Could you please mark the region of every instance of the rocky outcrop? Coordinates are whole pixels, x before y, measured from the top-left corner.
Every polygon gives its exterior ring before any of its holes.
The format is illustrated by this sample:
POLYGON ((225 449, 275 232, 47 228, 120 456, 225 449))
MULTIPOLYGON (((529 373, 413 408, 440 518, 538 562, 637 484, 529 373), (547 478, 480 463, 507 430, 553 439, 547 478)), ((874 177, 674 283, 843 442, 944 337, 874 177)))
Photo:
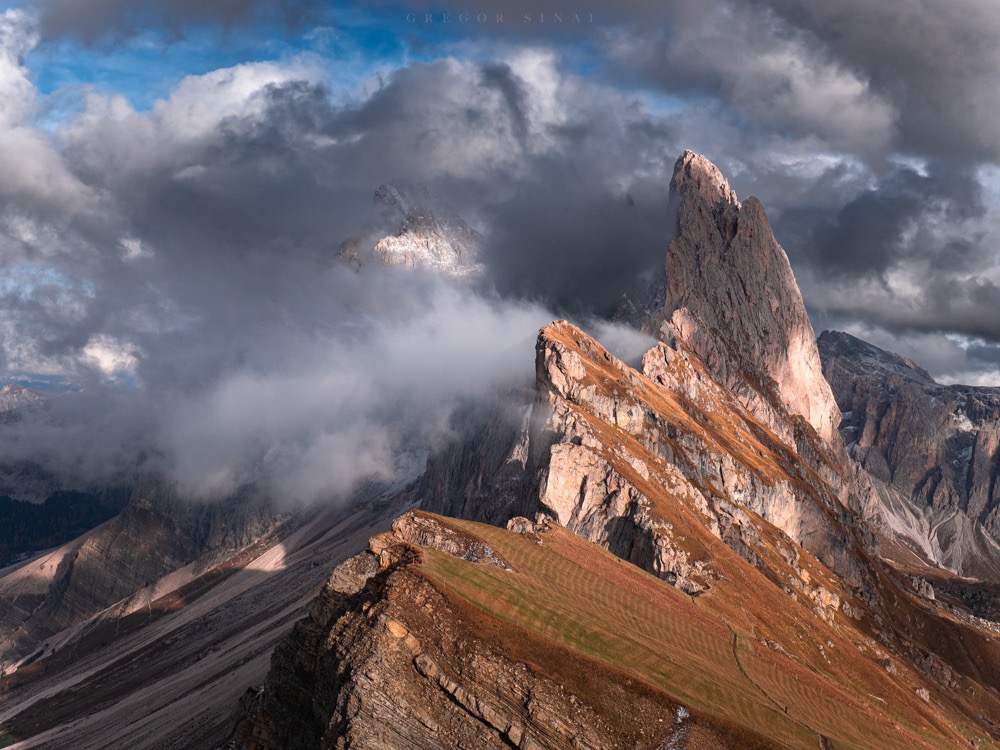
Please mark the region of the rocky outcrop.
POLYGON ((531 447, 534 463, 539 466, 538 501, 540 508, 565 527, 693 593, 710 585, 703 562, 693 562, 675 541, 671 510, 664 503, 683 504, 734 550, 780 579, 788 578, 787 561, 770 570, 755 517, 770 523, 853 584, 860 585, 863 573, 848 526, 850 518, 833 491, 796 454, 713 379, 705 366, 690 352, 660 344, 645 355, 642 374, 628 367, 573 325, 559 321, 541 330, 536 355, 538 390, 531 447))
POLYGON ((801 415, 825 442, 835 441, 840 412, 824 378, 813 332, 787 257, 774 238, 763 206, 753 196, 741 204, 720 171, 705 158, 687 150, 676 163, 670 189, 678 204, 675 236, 669 242, 666 263, 666 303, 661 317, 669 324, 661 331, 664 339, 681 341, 707 366, 715 379, 737 396, 750 412, 789 444, 794 444, 793 424, 787 415, 801 415))
POLYGON ((478 262, 482 237, 454 213, 439 206, 425 186, 403 184, 397 185, 383 184, 375 191, 373 199, 382 210, 383 224, 389 227, 389 234, 385 234, 383 229, 370 229, 345 241, 338 252, 340 259, 359 268, 372 261, 384 266, 428 269, 451 277, 462 278, 479 274, 482 269, 478 262))
POLYGON ((1000 389, 937 384, 924 369, 907 359, 882 350, 845 333, 825 332, 818 339, 825 372, 842 411, 840 431, 852 457, 882 492, 870 512, 887 534, 907 540, 930 561, 965 575, 993 578, 1000 574, 1000 439, 1000 389))
MULTIPOLYGON (((980 746, 995 746, 984 731, 1000 708, 991 691, 929 652, 907 654, 867 637, 853 620, 830 621, 815 616, 804 598, 800 607, 721 544, 715 561, 725 573, 704 599, 693 600, 566 531, 552 520, 514 519, 511 531, 415 512, 397 519, 391 532, 372 538, 369 548, 337 569, 309 614, 275 651, 266 683, 241 700, 228 750, 312 750, 316 748, 400 750, 586 749, 755 748, 877 747, 886 750, 957 747, 972 740, 980 746)), ((997 646, 970 642, 985 669, 1000 662, 997 646)), ((704 528, 691 527, 688 546, 709 537, 704 528)), ((942 647, 973 634, 969 631, 936 641, 942 647)), ((932 614, 922 621, 939 636, 940 621, 932 614)))
MULTIPOLYGON (((800 545, 856 585, 862 585, 864 566, 858 562, 849 514, 825 479, 714 380, 707 368, 682 344, 675 350, 661 343, 645 355, 642 372, 630 368, 573 325, 560 320, 541 330, 536 349, 536 396, 527 418, 511 418, 517 411, 498 407, 477 412, 481 418, 469 421, 468 436, 433 457, 413 496, 425 510, 503 525, 512 517, 545 515, 588 540, 694 595, 710 589, 714 574, 709 557, 680 542, 691 524, 700 524, 793 593, 808 595, 796 546, 800 545), (768 522, 788 536, 778 546, 757 531, 768 522)), ((838 599, 819 597, 828 606, 838 599)))

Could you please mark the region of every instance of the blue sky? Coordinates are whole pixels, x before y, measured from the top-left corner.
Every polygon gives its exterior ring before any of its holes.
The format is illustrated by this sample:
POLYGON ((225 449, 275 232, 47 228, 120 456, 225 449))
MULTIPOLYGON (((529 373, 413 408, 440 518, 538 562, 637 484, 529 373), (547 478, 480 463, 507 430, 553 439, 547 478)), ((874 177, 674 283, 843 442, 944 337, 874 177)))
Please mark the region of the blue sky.
POLYGON ((248 62, 285 60, 308 52, 323 58, 333 75, 361 76, 378 65, 398 66, 415 56, 397 32, 406 28, 402 11, 376 14, 359 10, 328 10, 306 27, 264 23, 226 27, 218 24, 197 24, 180 29, 151 27, 124 38, 85 43, 73 37, 41 42, 24 59, 41 94, 71 103, 83 88, 126 96, 137 110, 148 110, 155 100, 166 97, 182 78, 248 62), (387 16, 397 24, 385 22, 387 16))

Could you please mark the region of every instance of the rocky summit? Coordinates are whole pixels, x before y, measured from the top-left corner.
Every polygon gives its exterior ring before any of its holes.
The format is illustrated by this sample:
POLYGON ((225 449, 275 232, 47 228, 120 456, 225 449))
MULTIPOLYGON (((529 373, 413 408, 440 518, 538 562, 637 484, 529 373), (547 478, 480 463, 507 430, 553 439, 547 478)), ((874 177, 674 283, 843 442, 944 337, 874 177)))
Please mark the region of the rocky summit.
POLYGON ((666 262, 667 284, 663 336, 679 339, 710 368, 718 382, 739 397, 761 421, 786 438, 790 437, 788 415, 802 416, 826 442, 834 437, 840 413, 823 373, 812 328, 785 252, 773 237, 763 205, 753 196, 741 204, 720 171, 704 157, 688 151, 677 161, 670 187, 678 201, 676 233, 669 243, 666 262))
MULTIPOLYGON (((915 364, 842 334, 825 333, 817 344, 791 268, 756 198, 740 202, 720 171, 704 157, 686 151, 677 162, 670 187, 678 215, 664 264, 665 282, 644 278, 634 287, 653 289, 623 317, 658 334, 640 361, 623 361, 577 324, 558 319, 537 331, 534 385, 466 405, 455 413, 450 440, 431 453, 421 474, 406 483, 367 489, 338 511, 225 517, 145 492, 121 516, 62 552, 3 573, 0 589, 16 595, 2 612, 16 633, 4 643, 13 672, 0 705, 1 738, 17 747, 434 750, 853 748, 896 750, 1000 747, 1000 578, 996 554, 997 397, 991 390, 939 385, 915 364), (142 560, 116 552, 118 540, 147 548, 142 560), (89 580, 101 582, 102 599, 87 593, 89 580), (141 709, 152 699, 156 718, 141 709)), ((387 186, 378 200, 407 217, 423 209, 387 186)))
POLYGON ((443 208, 425 186, 402 183, 398 185, 381 184, 373 196, 373 201, 381 210, 383 226, 371 228, 344 241, 338 254, 339 259, 359 268, 373 262, 383 266, 428 270, 453 278, 464 278, 481 274, 483 269, 478 262, 482 237, 453 212, 443 208))

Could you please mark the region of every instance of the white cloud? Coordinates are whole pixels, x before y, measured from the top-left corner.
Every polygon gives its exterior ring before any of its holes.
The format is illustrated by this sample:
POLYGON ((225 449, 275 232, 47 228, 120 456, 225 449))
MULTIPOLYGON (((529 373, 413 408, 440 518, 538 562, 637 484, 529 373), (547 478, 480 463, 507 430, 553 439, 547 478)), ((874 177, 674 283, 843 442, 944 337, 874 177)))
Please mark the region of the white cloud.
POLYGON ((116 381, 122 380, 134 376, 138 364, 139 348, 127 341, 120 340, 106 334, 99 334, 91 337, 81 352, 84 363, 91 365, 101 372, 106 379, 116 381))
POLYGON ((829 148, 859 152, 867 156, 882 155, 892 145, 897 114, 891 102, 872 89, 870 82, 838 61, 817 37, 795 28, 758 6, 716 2, 699 4, 697 11, 680 12, 673 25, 653 25, 640 31, 629 27, 609 30, 604 37, 609 54, 631 75, 639 73, 670 90, 691 93, 684 110, 697 110, 699 98, 713 96, 727 113, 734 112, 769 134, 819 135, 829 148))
POLYGON ((28 71, 22 63, 22 58, 38 43, 38 37, 33 27, 33 20, 23 11, 12 9, 0 13, 0 128, 8 128, 22 123, 34 112, 35 100, 35 89, 29 78, 28 71))
POLYGON ((550 320, 551 314, 537 306, 495 302, 436 283, 425 306, 399 318, 394 314, 365 326, 364 342, 355 339, 356 331, 298 341, 271 369, 230 373, 202 395, 169 405, 163 446, 174 459, 173 473, 184 491, 199 496, 224 496, 246 482, 265 482, 276 495, 293 500, 313 500, 341 495, 363 478, 391 476, 449 432, 449 414, 465 399, 487 397, 513 382, 530 383, 536 330, 550 320))
POLYGON ((228 121, 247 122, 263 114, 269 102, 265 94, 268 89, 295 81, 321 82, 325 74, 312 57, 304 56, 283 62, 262 62, 246 63, 184 78, 165 99, 156 100, 150 112, 137 112, 124 96, 91 93, 86 97, 83 111, 61 128, 57 135, 80 168, 112 184, 157 170, 170 169, 181 179, 196 179, 203 168, 206 150, 220 144, 224 136, 221 126, 228 121))

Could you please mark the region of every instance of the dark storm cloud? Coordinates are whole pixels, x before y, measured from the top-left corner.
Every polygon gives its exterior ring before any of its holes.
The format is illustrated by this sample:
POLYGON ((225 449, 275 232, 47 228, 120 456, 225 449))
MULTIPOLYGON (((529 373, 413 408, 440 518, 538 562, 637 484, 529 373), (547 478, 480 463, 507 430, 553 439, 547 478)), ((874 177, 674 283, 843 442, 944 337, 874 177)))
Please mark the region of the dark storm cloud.
MULTIPOLYGON (((367 173, 384 175, 380 178, 429 182, 461 212, 479 219, 487 236, 485 261, 488 279, 505 295, 542 300, 568 310, 603 312, 639 273, 662 263, 669 225, 666 188, 675 152, 672 129, 611 96, 612 110, 597 97, 545 132, 531 133, 525 84, 505 65, 485 65, 461 72, 444 63, 413 67, 398 74, 359 111, 317 113, 306 117, 325 133, 342 140, 363 132, 363 143, 346 150, 328 169, 342 176, 363 164, 367 173)), ((355 196, 368 194, 368 186, 357 185, 355 196)))
POLYGON ((795 27, 808 30, 841 62, 871 82, 874 90, 891 101, 898 111, 899 145, 905 151, 952 158, 997 160, 1000 156, 1000 121, 997 96, 993 95, 1000 70, 1000 8, 991 0, 967 0, 944 3, 920 0, 900 4, 891 0, 835 0, 819 3, 796 0, 761 0, 755 4, 773 10, 795 27))
POLYGON ((29 5, 38 15, 40 32, 45 39, 71 37, 89 43, 100 41, 116 41, 151 28, 167 28, 178 32, 190 23, 217 23, 232 26, 255 20, 285 23, 296 27, 311 21, 322 4, 316 0, 278 0, 274 2, 262 0, 146 0, 34 0, 29 5))
POLYGON ((509 66, 502 64, 487 64, 482 67, 482 82, 484 86, 493 87, 500 91, 507 105, 514 132, 519 141, 523 142, 528 134, 524 105, 525 95, 509 66))
POLYGON ((926 258, 935 266, 947 271, 967 270, 983 259, 978 255, 972 238, 961 237, 939 238, 912 230, 931 218, 936 224, 957 226, 962 221, 982 216, 985 210, 978 181, 968 170, 954 170, 950 166, 938 164, 928 173, 922 174, 910 168, 903 168, 889 174, 876 185, 855 195, 832 216, 810 209, 799 215, 794 208, 784 214, 782 222, 808 249, 804 254, 800 247, 794 257, 801 262, 815 264, 825 272, 843 276, 858 277, 883 274, 902 261, 915 258, 926 258))
POLYGON ((983 363, 995 367, 1000 367, 1000 344, 990 344, 983 342, 975 342, 967 348, 966 353, 969 359, 978 363, 983 363))
POLYGON ((494 217, 487 247, 487 260, 492 281, 506 294, 546 300, 564 310, 604 313, 641 273, 653 267, 661 269, 670 228, 665 187, 637 185, 630 190, 631 204, 623 192, 613 193, 604 185, 588 181, 594 177, 570 161, 540 159, 536 179, 521 183, 514 197, 492 208, 494 217))

